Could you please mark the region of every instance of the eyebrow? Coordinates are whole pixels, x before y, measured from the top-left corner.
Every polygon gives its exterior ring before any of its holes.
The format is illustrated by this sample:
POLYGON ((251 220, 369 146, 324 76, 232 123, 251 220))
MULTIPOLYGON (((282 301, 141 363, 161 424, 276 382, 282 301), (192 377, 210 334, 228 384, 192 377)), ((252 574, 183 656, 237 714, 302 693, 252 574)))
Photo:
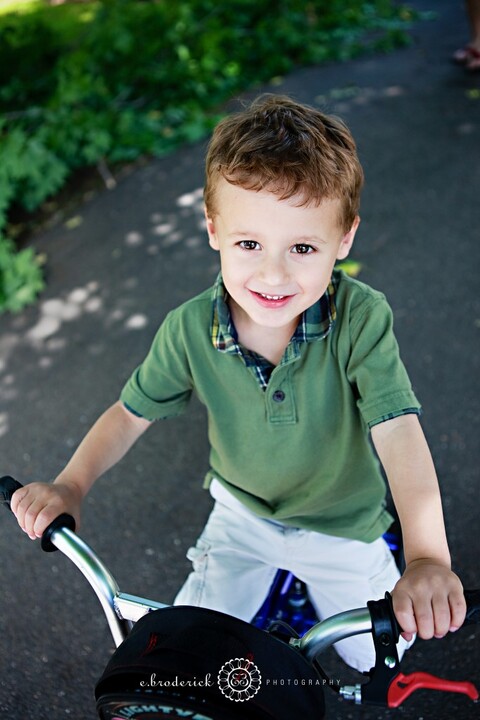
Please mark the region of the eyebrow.
POLYGON ((301 236, 295 239, 296 244, 297 243, 305 243, 316 242, 322 244, 326 244, 326 242, 328 242, 319 236, 313 235, 311 236, 301 236))
POLYGON ((252 237, 256 236, 256 233, 247 231, 234 231, 230 233, 229 232, 228 237, 252 237))

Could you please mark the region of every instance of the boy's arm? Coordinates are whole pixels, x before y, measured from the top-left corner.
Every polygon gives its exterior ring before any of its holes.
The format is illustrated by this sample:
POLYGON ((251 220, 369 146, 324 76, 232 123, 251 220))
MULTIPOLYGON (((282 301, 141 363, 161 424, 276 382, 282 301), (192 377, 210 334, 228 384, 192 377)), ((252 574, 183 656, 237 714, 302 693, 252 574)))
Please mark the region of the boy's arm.
POLYGON ((386 473, 402 528, 406 566, 406 570, 393 591, 394 610, 405 638, 409 640, 416 632, 421 638, 442 637, 448 632, 456 630, 463 623, 465 615, 465 603, 462 586, 457 576, 451 571, 450 556, 446 535, 439 487, 431 455, 417 416, 413 414, 407 414, 374 426, 371 431, 373 442, 386 473))
POLYGON ((22 529, 33 539, 41 536, 48 525, 63 512, 73 515, 78 527, 80 518, 80 508, 82 500, 97 479, 120 460, 150 425, 150 421, 132 414, 118 401, 106 411, 96 422, 87 434, 65 468, 52 484, 33 482, 13 494, 11 506, 22 529))

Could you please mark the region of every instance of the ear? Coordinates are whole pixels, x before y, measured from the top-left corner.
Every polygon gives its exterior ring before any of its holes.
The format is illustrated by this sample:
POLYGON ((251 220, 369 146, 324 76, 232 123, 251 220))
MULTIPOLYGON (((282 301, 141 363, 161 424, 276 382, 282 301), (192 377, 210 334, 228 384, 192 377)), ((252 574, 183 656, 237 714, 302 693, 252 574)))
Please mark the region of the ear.
POLYGON ((355 235, 357 230, 360 223, 360 218, 357 214, 351 228, 343 237, 340 243, 337 255, 337 260, 343 260, 348 256, 354 241, 355 235))
POLYGON ((215 231, 215 227, 213 217, 209 215, 207 208, 205 206, 204 211, 206 223, 206 227, 209 239, 209 243, 211 247, 215 250, 219 250, 219 246, 215 231))

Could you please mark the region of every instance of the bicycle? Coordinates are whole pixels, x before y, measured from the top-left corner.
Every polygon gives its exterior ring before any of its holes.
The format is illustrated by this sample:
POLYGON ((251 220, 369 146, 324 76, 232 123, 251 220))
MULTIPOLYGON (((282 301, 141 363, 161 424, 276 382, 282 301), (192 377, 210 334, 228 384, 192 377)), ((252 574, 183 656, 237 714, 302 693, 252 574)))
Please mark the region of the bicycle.
MULTIPOLYGON (((312 720, 320 720, 325 714, 324 687, 330 687, 346 700, 357 704, 370 703, 392 708, 397 707, 418 688, 427 688, 461 693, 476 702, 480 695, 472 682, 444 680, 425 673, 401 673, 396 647, 400 631, 394 615, 390 596, 368 603, 367 607, 350 610, 313 624, 302 636, 287 629, 271 609, 267 614, 273 616, 273 626, 266 630, 216 611, 184 606, 170 607, 163 603, 122 592, 108 569, 89 546, 75 532, 75 522, 71 516, 61 515, 47 528, 41 540, 42 549, 48 552, 59 550, 73 562, 86 578, 96 594, 104 611, 116 648, 95 688, 97 712, 101 720, 155 720, 181 717, 196 720, 236 720, 246 716, 252 720, 290 720, 297 714, 312 720), (320 666, 317 656, 334 643, 351 635, 371 632, 376 652, 376 661, 365 683, 336 687, 320 666)), ((465 591, 468 609, 465 625, 480 622, 480 590, 465 591)), ((10 476, 0 477, 0 502, 8 507, 13 494, 21 485, 10 476)), ((275 592, 287 586, 295 592, 295 578, 280 574, 269 596, 275 611, 275 592)))
MULTIPOLYGON (((274 578, 267 597, 251 622, 257 627, 271 632, 272 626, 287 626, 287 633, 293 631, 301 636, 320 621, 309 599, 307 588, 305 583, 294 576, 290 571, 279 569, 274 578)), ((401 574, 405 568, 400 525, 394 509, 390 508, 395 519, 388 531, 384 533, 383 537, 393 555, 401 574)))

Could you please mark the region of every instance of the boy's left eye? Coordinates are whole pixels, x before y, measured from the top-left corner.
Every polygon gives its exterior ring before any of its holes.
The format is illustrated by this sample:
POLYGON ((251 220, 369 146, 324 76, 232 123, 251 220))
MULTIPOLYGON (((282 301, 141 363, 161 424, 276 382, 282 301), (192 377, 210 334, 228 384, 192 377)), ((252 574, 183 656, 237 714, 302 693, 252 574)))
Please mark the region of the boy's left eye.
POLYGON ((309 254, 315 251, 315 249, 310 245, 303 243, 298 243, 292 247, 292 252, 298 254, 309 254))

